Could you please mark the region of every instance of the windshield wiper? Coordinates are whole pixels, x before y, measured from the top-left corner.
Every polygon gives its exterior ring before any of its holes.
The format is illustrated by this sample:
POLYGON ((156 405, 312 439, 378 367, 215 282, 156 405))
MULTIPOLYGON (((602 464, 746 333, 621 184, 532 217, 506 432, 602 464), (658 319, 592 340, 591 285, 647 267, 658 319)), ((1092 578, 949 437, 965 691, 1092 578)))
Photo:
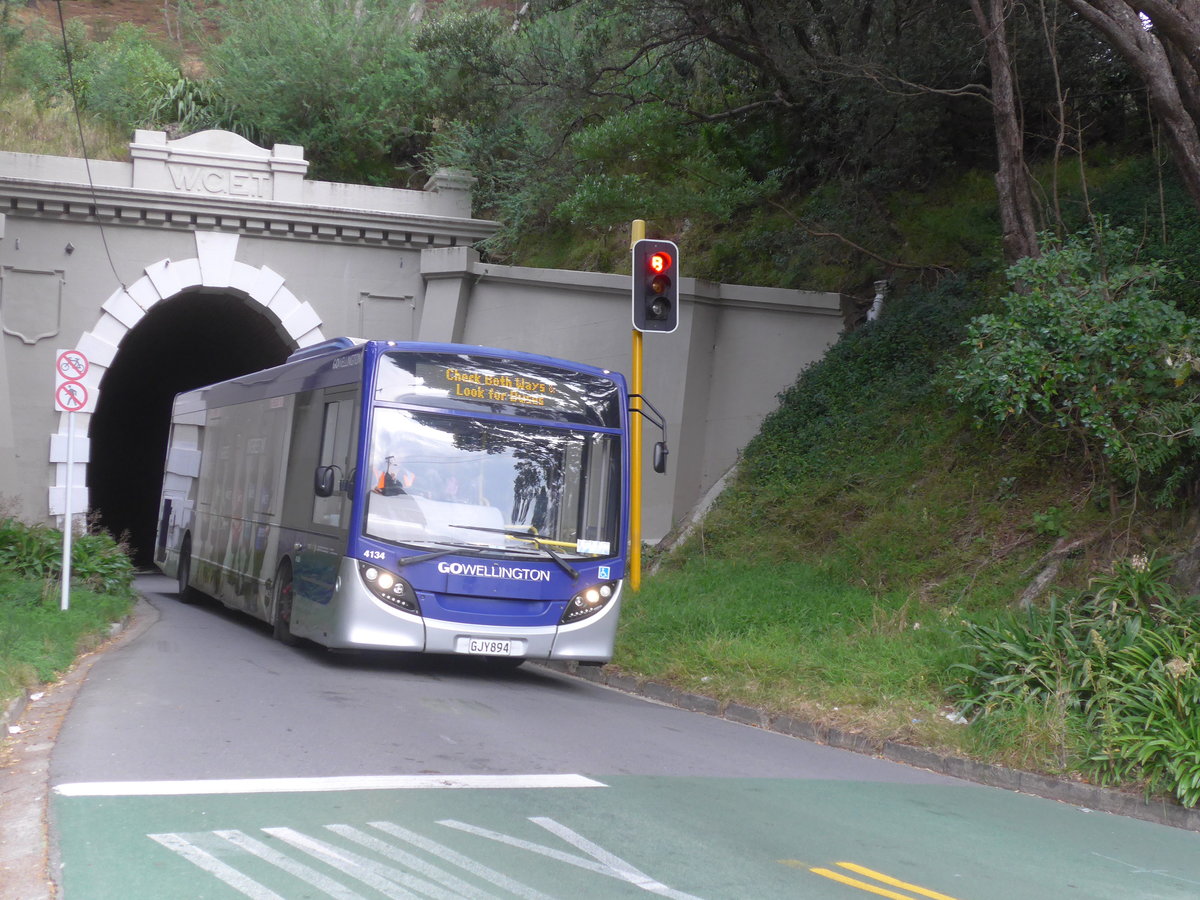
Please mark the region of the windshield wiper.
POLYGON ((402 567, 412 564, 426 561, 457 553, 468 556, 476 557, 480 556, 480 549, 469 545, 453 544, 441 544, 445 548, 418 555, 398 558, 396 562, 396 567, 402 567))
POLYGON ((535 531, 515 528, 499 528, 470 525, 464 525, 450 524, 451 527, 505 535, 517 539, 530 542, 534 544, 565 571, 573 579, 578 579, 580 573, 573 567, 543 539, 538 537, 535 531))

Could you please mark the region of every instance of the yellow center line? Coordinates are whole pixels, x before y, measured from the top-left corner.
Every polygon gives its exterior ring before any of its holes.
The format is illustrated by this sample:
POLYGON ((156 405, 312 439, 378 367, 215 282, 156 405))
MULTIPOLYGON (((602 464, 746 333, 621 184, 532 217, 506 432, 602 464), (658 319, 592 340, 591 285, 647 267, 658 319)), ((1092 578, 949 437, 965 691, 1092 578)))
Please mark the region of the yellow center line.
MULTIPOLYGON (((835 865, 855 873, 875 880, 884 884, 914 893, 932 900, 956 900, 953 897, 902 881, 859 865, 847 862, 839 862, 835 865)), ((897 893, 826 868, 811 868, 810 872, 871 893, 896 900, 913 900, 910 895, 897 893)))
POLYGON ((859 874, 872 878, 883 883, 919 894, 932 900, 956 900, 953 897, 898 880, 886 875, 849 862, 837 862, 838 866, 859 874))
POLYGON ((832 870, 820 868, 811 868, 811 872, 844 884, 893 900, 914 900, 911 896, 898 893, 860 881, 832 870))

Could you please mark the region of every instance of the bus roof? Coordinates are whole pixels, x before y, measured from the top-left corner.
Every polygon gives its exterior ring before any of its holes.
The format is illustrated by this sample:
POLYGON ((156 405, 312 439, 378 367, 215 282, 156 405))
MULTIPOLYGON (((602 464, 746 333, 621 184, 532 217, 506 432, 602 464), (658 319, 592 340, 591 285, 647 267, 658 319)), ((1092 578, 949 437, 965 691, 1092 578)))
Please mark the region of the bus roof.
POLYGON ((625 389, 625 379, 620 373, 583 363, 521 351, 455 343, 373 340, 351 337, 338 337, 296 350, 281 365, 235 377, 229 380, 183 392, 176 396, 175 413, 201 409, 213 403, 220 405, 293 392, 311 388, 318 379, 325 384, 350 383, 362 377, 361 363, 367 358, 373 360, 386 351, 457 354, 496 357, 522 362, 556 366, 613 380, 625 389), (357 357, 349 364, 337 365, 339 357, 357 357), (335 371, 339 373, 336 377, 328 378, 335 371))

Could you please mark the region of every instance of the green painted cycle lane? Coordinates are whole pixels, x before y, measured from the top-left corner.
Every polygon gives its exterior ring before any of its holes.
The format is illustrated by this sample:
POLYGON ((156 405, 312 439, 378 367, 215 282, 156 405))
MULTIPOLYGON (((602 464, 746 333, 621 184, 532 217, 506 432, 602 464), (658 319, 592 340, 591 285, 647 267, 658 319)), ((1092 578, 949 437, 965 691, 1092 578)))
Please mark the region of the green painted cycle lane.
POLYGON ((1200 898, 1200 835, 983 787, 795 780, 606 776, 567 787, 510 787, 523 782, 500 779, 490 787, 317 790, 279 792, 128 796, 55 795, 52 809, 66 900, 197 900, 417 897, 572 898, 781 898, 983 900, 1200 898))

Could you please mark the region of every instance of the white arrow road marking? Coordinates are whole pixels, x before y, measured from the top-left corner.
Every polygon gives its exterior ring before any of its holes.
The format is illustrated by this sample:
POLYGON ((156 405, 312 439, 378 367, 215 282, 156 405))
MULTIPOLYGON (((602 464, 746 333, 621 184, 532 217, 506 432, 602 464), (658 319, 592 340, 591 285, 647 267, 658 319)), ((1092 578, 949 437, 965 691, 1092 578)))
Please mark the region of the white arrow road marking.
POLYGON ((674 890, 652 879, 630 864, 610 853, 568 828, 547 818, 531 817, 530 821, 552 832, 591 856, 598 862, 528 841, 453 820, 440 820, 438 824, 554 859, 580 868, 627 882, 649 892, 677 900, 701 900, 695 896, 674 890))

